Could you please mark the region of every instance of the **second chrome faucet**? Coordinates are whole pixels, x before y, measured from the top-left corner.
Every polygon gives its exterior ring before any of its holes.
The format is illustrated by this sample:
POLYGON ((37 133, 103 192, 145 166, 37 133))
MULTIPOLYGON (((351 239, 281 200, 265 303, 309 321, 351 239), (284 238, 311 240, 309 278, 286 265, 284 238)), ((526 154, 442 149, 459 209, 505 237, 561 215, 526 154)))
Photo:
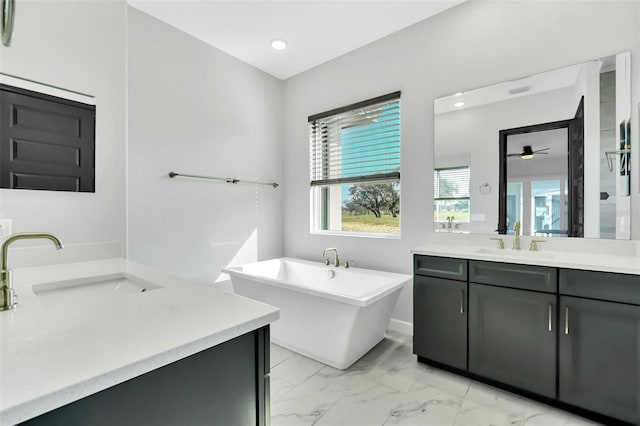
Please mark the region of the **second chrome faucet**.
MULTIPOLYGON (((513 245, 512 250, 521 250, 521 240, 520 236, 521 230, 521 223, 518 221, 516 221, 513 228, 514 232, 513 245)), ((530 244, 529 251, 535 252, 539 250, 537 244, 545 242, 545 240, 541 240, 531 239, 530 244)), ((491 237, 490 240, 496 240, 498 244, 498 249, 504 249, 504 239, 499 237, 491 237)))
MULTIPOLYGON (((337 248, 333 247, 329 248, 327 248, 323 250, 323 254, 322 254, 325 264, 328 265, 332 264, 337 267, 341 266, 340 265, 340 261, 338 252, 337 248), (332 263, 327 255, 327 253, 333 251, 335 256, 333 261, 332 263)), ((344 262, 344 266, 345 268, 349 268, 352 263, 354 263, 354 261, 352 260, 348 260, 344 262)))
POLYGON ((333 247, 330 248, 327 248, 323 250, 323 254, 322 255, 326 265, 330 265, 330 261, 328 257, 327 258, 327 253, 333 251, 335 255, 333 265, 339 268, 340 264, 339 256, 337 248, 333 247))
POLYGON ((512 249, 515 250, 521 250, 520 243, 520 235, 521 225, 520 221, 516 221, 514 225, 514 234, 513 245, 512 249))

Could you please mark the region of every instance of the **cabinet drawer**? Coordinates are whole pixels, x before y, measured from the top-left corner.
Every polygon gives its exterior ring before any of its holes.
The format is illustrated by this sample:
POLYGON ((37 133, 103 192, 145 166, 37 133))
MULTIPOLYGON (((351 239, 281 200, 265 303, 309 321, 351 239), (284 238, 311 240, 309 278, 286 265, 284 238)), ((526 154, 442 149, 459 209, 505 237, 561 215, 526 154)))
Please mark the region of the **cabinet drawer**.
POLYGON ((463 259, 442 257, 419 255, 414 255, 414 273, 420 275, 425 275, 434 277, 466 281, 468 276, 467 260, 463 259))
POLYGON ((557 290, 557 270, 554 268, 526 265, 503 263, 479 261, 469 261, 469 280, 476 283, 531 290, 555 293, 557 290))
POLYGON ((560 269, 560 294, 619 302, 640 305, 640 275, 621 274, 578 270, 560 269))

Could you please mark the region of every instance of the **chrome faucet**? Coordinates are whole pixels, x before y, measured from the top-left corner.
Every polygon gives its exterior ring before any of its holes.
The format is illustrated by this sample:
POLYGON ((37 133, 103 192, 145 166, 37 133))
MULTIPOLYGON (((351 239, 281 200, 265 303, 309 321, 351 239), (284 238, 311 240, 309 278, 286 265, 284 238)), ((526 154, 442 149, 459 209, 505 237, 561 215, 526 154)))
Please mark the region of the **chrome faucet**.
POLYGON ((325 264, 328 265, 330 264, 329 258, 326 256, 327 252, 331 251, 335 252, 335 256, 333 264, 334 266, 339 267, 340 265, 339 257, 337 248, 327 248, 323 250, 323 255, 322 255, 325 261, 325 264))
POLYGON ((516 221, 514 225, 514 237, 512 250, 521 250, 520 243, 520 233, 521 225, 520 221, 516 221))
POLYGON ((534 252, 538 251, 538 247, 537 244, 547 242, 544 240, 537 240, 533 239, 535 240, 531 240, 529 250, 534 252))
MULTIPOLYGON (((447 216, 447 218, 446 218, 448 222, 447 228, 451 229, 454 222, 455 218, 454 216, 447 216)), ((457 229, 457 225, 456 223, 456 227, 457 229)))
POLYGON ((7 261, 8 257, 8 248, 10 244, 18 240, 25 239, 49 239, 55 244, 57 249, 59 250, 63 248, 63 246, 59 239, 53 235, 48 233, 17 233, 8 237, 2 244, 0 250, 1 263, 0 278, 0 311, 14 309, 17 305, 17 296, 14 291, 12 283, 12 275, 11 271, 8 267, 7 261))
POLYGON ((490 240, 495 240, 497 241, 497 245, 498 249, 504 249, 504 243, 503 238, 493 237, 491 237, 490 240))

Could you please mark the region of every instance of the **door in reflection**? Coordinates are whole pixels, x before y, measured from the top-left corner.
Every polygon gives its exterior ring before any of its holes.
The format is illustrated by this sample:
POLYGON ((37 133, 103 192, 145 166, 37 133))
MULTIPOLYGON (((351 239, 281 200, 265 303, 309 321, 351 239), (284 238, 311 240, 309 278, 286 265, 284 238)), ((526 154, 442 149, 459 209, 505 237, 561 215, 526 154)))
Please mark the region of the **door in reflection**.
POLYGON ((534 180, 523 179, 516 181, 508 182, 506 202, 507 214, 507 234, 513 234, 513 226, 516 221, 520 221, 523 235, 552 237, 566 237, 568 233, 568 191, 566 179, 556 179, 534 180))

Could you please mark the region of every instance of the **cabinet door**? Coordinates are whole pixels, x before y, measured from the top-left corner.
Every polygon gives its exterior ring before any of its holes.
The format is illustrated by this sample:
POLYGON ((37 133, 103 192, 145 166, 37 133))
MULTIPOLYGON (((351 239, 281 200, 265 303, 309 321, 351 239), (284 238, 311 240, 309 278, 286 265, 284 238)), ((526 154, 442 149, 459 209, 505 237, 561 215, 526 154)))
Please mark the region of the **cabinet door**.
POLYGON ((640 306, 571 297, 561 295, 561 331, 559 341, 559 400, 635 424, 640 424, 640 306))
POLYGON ((414 276, 414 352, 419 356, 463 370, 467 369, 467 286, 466 282, 422 276, 414 276))
POLYGON ((470 283, 469 289, 469 371, 494 380, 555 399, 556 380, 556 295, 470 283))

